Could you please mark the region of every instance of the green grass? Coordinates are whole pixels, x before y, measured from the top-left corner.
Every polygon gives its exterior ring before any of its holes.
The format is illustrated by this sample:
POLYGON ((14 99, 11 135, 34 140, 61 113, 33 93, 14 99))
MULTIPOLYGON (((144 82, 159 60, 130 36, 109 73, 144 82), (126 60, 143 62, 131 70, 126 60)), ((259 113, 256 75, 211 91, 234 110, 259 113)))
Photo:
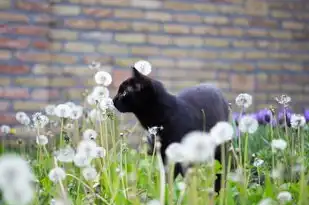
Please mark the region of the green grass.
MULTIPOLYGON (((308 171, 309 141, 307 128, 296 130, 285 128, 261 126, 255 134, 246 136, 248 140, 246 144, 246 137, 242 135, 240 152, 235 154, 243 160, 236 165, 242 168, 244 172, 239 183, 228 179, 226 183, 226 189, 218 195, 214 195, 210 188, 214 179, 214 171, 221 171, 221 165, 217 162, 215 167, 200 165, 191 169, 185 179, 180 177, 173 183, 169 174, 165 176, 162 172, 159 156, 147 156, 146 151, 146 145, 142 144, 139 151, 128 146, 128 141, 133 133, 120 130, 117 118, 110 114, 108 119, 98 124, 90 122, 80 122, 82 126, 71 135, 64 131, 54 136, 45 148, 32 143, 30 150, 26 144, 18 145, 17 149, 8 149, 2 141, 1 154, 15 152, 30 160, 34 172, 37 178, 35 197, 32 204, 37 205, 49 204, 52 199, 67 196, 76 205, 85 205, 88 198, 89 204, 132 205, 146 204, 151 200, 164 200, 164 204, 187 204, 191 205, 220 204, 228 205, 239 204, 243 205, 258 204, 263 199, 270 198, 274 200, 276 204, 280 204, 276 196, 282 191, 289 191, 294 198, 285 204, 308 204, 309 194, 308 182, 309 178, 308 171), (92 165, 96 167, 99 177, 97 181, 86 181, 81 174, 81 169, 76 167, 73 163, 65 163, 57 162, 59 166, 64 168, 67 175, 65 180, 56 184, 49 180, 48 173, 55 165, 52 151, 66 143, 76 147, 76 141, 59 141, 67 135, 74 139, 87 128, 98 130, 97 144, 107 149, 107 154, 104 158, 92 160, 92 165), (286 139, 289 146, 283 151, 272 153, 270 144, 272 139, 286 139), (272 170, 277 169, 281 164, 284 169, 281 176, 275 179, 271 177, 272 170), (255 158, 264 160, 263 164, 257 168, 252 165, 255 158), (305 168, 298 172, 294 172, 293 168, 297 166, 297 162, 305 168), (178 188, 184 183, 186 184, 185 189, 178 188), (162 184, 163 176, 168 183, 162 184), (64 190, 60 189, 63 184, 64 190), (299 162, 301 158, 305 160, 299 162)), ((238 142, 233 140, 232 145, 237 151, 238 142)), ((47 133, 39 129, 38 133, 47 133)), ((6 204, 3 200, 0 204, 6 204)), ((225 160, 231 161, 231 158, 225 160)))

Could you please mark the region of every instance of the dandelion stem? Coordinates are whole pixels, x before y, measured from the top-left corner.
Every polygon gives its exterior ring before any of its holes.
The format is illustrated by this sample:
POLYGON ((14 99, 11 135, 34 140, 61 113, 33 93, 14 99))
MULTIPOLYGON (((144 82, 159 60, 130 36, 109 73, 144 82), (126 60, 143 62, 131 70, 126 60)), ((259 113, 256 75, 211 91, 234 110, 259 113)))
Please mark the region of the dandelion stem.
MULTIPOLYGON (((160 173, 160 201, 162 205, 165 204, 165 180, 166 182, 165 175, 165 171, 161 155, 158 153, 156 154, 159 167, 160 173)), ((158 151, 157 149, 156 151, 158 151)))

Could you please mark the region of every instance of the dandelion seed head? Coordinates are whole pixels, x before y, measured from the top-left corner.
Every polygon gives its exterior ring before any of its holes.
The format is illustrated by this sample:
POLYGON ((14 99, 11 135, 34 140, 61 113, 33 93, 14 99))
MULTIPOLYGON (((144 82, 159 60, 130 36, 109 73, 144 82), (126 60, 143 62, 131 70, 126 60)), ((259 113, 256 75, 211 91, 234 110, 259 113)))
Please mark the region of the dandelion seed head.
POLYGON ((83 153, 77 153, 74 157, 73 162, 74 160, 74 164, 78 167, 86 167, 90 166, 91 160, 92 159, 88 157, 83 153))
POLYGON ((181 143, 184 147, 184 148, 186 155, 186 161, 189 162, 195 162, 199 163, 200 162, 204 162, 213 163, 214 159, 214 154, 216 146, 216 142, 213 139, 208 133, 197 131, 192 131, 187 134, 184 137, 181 142, 181 143))
POLYGON ((274 205, 275 203, 276 202, 272 199, 270 198, 264 198, 266 199, 262 199, 258 204, 259 205, 274 205))
POLYGON ((236 105, 242 108, 246 108, 245 109, 250 107, 252 104, 252 96, 250 94, 244 93, 242 93, 238 95, 235 100, 236 105))
POLYGON ((286 203, 292 201, 292 194, 290 192, 286 191, 284 191, 280 192, 277 196, 277 199, 282 203, 286 203))
POLYGON ((168 161, 173 163, 182 162, 185 158, 184 151, 185 151, 182 145, 183 144, 177 143, 172 143, 166 148, 165 153, 168 159, 168 161))
POLYGON ((151 66, 150 62, 143 60, 139 60, 141 61, 138 61, 134 64, 134 68, 140 72, 140 73, 144 75, 148 75, 150 74, 152 70, 152 66, 151 66))
POLYGON ((48 144, 48 140, 47 136, 43 135, 40 135, 36 137, 36 143, 39 145, 45 146, 44 145, 48 144))
POLYGON ((285 150, 287 146, 287 142, 285 140, 281 139, 273 139, 271 143, 272 151, 274 152, 278 150, 282 150, 281 151, 285 150))
POLYGON ((72 162, 75 156, 75 152, 73 148, 69 145, 68 145, 65 147, 60 149, 55 153, 56 157, 57 160, 64 163, 68 163, 72 162))
POLYGON ((16 120, 20 123, 27 126, 28 125, 30 124, 30 119, 26 113, 24 112, 17 112, 16 115, 16 120))
POLYGON ((49 118, 41 113, 42 112, 37 112, 32 115, 32 119, 34 127, 35 128, 44 128, 49 122, 49 118))
POLYGON ((95 130, 91 129, 86 129, 83 134, 83 139, 86 140, 94 140, 96 139, 98 134, 97 133, 95 130))
POLYGON ((299 114, 292 114, 291 117, 290 121, 291 125, 292 128, 297 129, 305 126, 306 122, 306 120, 304 116, 299 114))
POLYGON ((60 181, 64 180, 66 177, 66 173, 64 169, 59 167, 55 167, 57 168, 53 168, 52 171, 51 169, 48 175, 49 178, 52 182, 57 183, 60 181))
POLYGON ((89 158, 95 158, 97 156, 97 152, 96 151, 97 145, 95 141, 91 140, 83 140, 81 141, 80 141, 78 145, 77 150, 78 153, 82 153, 88 157, 89 158))
POLYGON ((91 110, 89 114, 90 119, 95 122, 97 121, 100 122, 104 121, 107 117, 105 112, 101 110, 95 108, 91 110))
POLYGON ((289 107, 288 106, 291 101, 291 97, 287 96, 289 95, 284 94, 278 97, 275 97, 275 101, 276 100, 278 104, 284 105, 285 107, 289 107))
POLYGON ((106 152, 105 148, 101 147, 96 147, 96 153, 97 153, 96 157, 99 158, 104 158, 106 156, 106 152))
POLYGON ((264 164, 264 160, 257 158, 254 160, 253 166, 258 167, 262 166, 264 164))
POLYGON ((7 134, 9 134, 11 129, 10 126, 6 125, 2 125, 0 129, 2 133, 7 134))
POLYGON ((95 105, 96 103, 96 98, 95 97, 92 93, 88 95, 86 99, 87 99, 87 103, 90 105, 95 105))
POLYGON ((100 85, 107 86, 109 86, 112 82, 112 78, 110 74, 108 72, 104 71, 99 71, 95 74, 94 78, 96 83, 100 85))
POLYGON ((71 108, 70 118, 73 120, 77 120, 82 117, 83 113, 83 107, 81 106, 77 105, 71 108))
POLYGON ((239 122, 239 126, 238 127, 241 132, 246 133, 252 134, 256 132, 258 128, 259 125, 257 119, 256 119, 253 117, 249 115, 246 115, 242 117, 239 122))
POLYGON ((105 99, 109 97, 110 93, 108 89, 106 87, 102 86, 95 86, 93 89, 93 90, 91 94, 96 102, 100 103, 102 99, 105 99))
POLYGON ((33 188, 30 184, 25 182, 22 182, 17 185, 19 186, 15 186, 8 189, 4 190, 3 195, 4 201, 6 201, 8 205, 27 205, 31 203, 33 201, 34 197, 34 193, 35 193, 33 188))
POLYGON ((218 146, 219 145, 226 142, 227 141, 231 140, 233 138, 234 132, 233 126, 230 123, 222 121, 220 122, 219 122, 210 130, 210 134, 213 139, 214 137, 214 139, 218 146))
POLYGON ((56 106, 52 104, 48 105, 45 107, 45 112, 46 114, 51 116, 55 115, 55 112, 56 106))
POLYGON ((107 98, 103 98, 100 103, 100 109, 104 111, 106 111, 108 109, 113 110, 115 108, 113 102, 112 98, 108 97, 107 98))
POLYGON ((73 102, 69 101, 69 102, 64 103, 69 106, 71 109, 75 107, 77 105, 73 102))
POLYGON ((69 105, 65 104, 59 104, 58 106, 57 104, 55 111, 55 115, 60 118, 69 118, 71 113, 71 107, 69 105))
POLYGON ((82 170, 82 174, 85 179, 85 180, 90 181, 91 181, 95 180, 98 174, 95 168, 93 167, 87 167, 82 170))

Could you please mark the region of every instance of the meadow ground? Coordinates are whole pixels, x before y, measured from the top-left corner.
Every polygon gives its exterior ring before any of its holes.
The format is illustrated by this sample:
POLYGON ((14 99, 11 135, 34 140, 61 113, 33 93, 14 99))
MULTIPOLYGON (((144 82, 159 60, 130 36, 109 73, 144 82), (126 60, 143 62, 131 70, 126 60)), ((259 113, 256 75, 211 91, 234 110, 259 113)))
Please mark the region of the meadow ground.
MULTIPOLYGON (((171 145, 166 151, 171 163, 164 168, 160 155, 148 155, 145 137, 149 132, 142 136, 141 143, 137 150, 128 145, 135 129, 121 130, 118 117, 112 103, 107 87, 112 80, 109 74, 103 71, 96 71, 95 79, 98 84, 89 95, 85 97, 85 102, 82 106, 69 102, 57 105, 48 105, 44 111, 29 116, 23 112, 16 113, 16 118, 24 127, 23 132, 34 131, 36 133, 31 146, 17 141, 16 149, 9 149, 3 139, 1 143, 0 174, 1 204, 22 205, 26 204, 41 205, 49 204, 60 205, 68 204, 81 205, 91 204, 124 205, 135 205, 144 204, 155 205, 164 204, 175 205, 186 204, 191 205, 210 204, 231 205, 236 204, 247 205, 290 204, 307 205, 309 198, 308 171, 309 157, 307 113, 294 114, 289 107, 290 98, 284 95, 277 98, 275 102, 278 109, 271 107, 249 114, 245 112, 254 98, 247 94, 236 96, 235 104, 238 110, 231 110, 231 122, 220 124, 210 133, 195 132, 187 136, 189 140, 171 145), (213 153, 207 137, 214 135, 221 143, 230 140, 228 166, 212 160, 213 153), (174 166, 174 162, 194 163, 185 178, 179 177, 173 182, 171 175, 174 166), (226 187, 217 196, 212 189, 215 173, 227 169, 226 178, 226 187), (234 169, 230 167, 232 160, 235 164, 234 169)), ((1 129, 2 135, 10 135, 12 128, 2 125, 1 129)), ((101 68, 98 64, 93 64, 89 67, 94 70, 101 68)), ((161 142, 157 141, 154 147, 159 150, 161 142)), ((148 131, 153 134, 153 128, 148 131)))

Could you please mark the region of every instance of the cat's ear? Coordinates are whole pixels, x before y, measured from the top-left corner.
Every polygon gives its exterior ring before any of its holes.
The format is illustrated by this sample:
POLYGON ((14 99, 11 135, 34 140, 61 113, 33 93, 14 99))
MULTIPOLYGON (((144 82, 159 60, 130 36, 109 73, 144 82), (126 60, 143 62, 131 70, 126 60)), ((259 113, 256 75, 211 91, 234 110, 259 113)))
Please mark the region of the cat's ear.
POLYGON ((144 77, 143 74, 142 74, 133 66, 131 67, 132 71, 132 76, 135 78, 143 78, 144 77))

